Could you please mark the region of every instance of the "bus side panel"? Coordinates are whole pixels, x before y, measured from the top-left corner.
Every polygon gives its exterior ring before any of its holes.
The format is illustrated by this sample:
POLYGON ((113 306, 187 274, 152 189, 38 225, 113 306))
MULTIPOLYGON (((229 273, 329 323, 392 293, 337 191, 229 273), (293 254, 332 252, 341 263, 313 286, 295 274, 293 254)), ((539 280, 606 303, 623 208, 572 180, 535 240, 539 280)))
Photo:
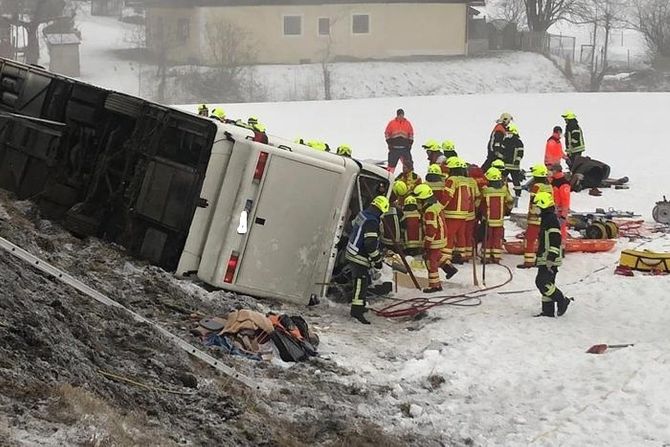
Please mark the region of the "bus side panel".
POLYGON ((200 197, 204 202, 196 210, 190 227, 188 237, 176 271, 177 275, 181 275, 198 270, 201 258, 220 194, 224 175, 230 159, 234 143, 226 138, 215 142, 213 146, 200 197))

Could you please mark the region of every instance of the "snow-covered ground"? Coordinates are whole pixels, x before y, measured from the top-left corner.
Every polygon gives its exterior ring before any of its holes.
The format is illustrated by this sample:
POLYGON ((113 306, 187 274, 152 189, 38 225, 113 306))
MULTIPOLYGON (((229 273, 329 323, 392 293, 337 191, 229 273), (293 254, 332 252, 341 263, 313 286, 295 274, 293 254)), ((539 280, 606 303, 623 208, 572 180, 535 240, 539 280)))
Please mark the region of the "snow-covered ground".
MULTIPOLYGON (((576 299, 566 315, 558 319, 531 318, 540 308, 540 297, 534 289, 534 270, 514 270, 521 258, 507 255, 504 262, 513 269, 513 282, 498 291, 521 291, 513 294, 488 293, 481 297, 482 306, 466 308, 446 307, 430 311, 427 318, 417 321, 394 321, 373 317, 373 326, 363 326, 348 319, 346 306, 334 306, 318 324, 325 354, 356 373, 347 379, 359 384, 388 386, 392 391, 383 398, 359 409, 400 432, 423 431, 481 446, 571 445, 662 446, 670 445, 670 353, 667 342, 670 336, 670 302, 667 298, 670 277, 637 275, 633 278, 612 275, 622 247, 632 247, 670 251, 670 237, 661 235, 652 241, 621 241, 614 252, 599 254, 569 254, 558 276, 558 286, 576 299), (596 343, 635 343, 634 347, 609 351, 599 356, 584 353, 587 348, 596 343), (435 387, 429 384, 428 376, 441 376, 445 382, 435 387), (412 405, 412 418, 402 412, 412 405)), ((588 155, 611 164, 613 176, 629 175, 631 190, 604 190, 602 198, 573 193, 573 210, 582 211, 611 207, 637 211, 649 219, 654 202, 670 189, 664 161, 667 112, 670 108, 670 94, 537 94, 529 95, 448 96, 276 104, 223 105, 230 116, 258 115, 272 133, 289 137, 322 138, 334 145, 348 141, 359 159, 384 159, 383 128, 399 106, 413 123, 419 143, 428 138, 455 139, 459 153, 472 162, 481 162, 492 123, 503 110, 513 114, 526 144, 525 167, 542 160, 545 139, 565 108, 574 109, 584 130, 588 155)), ((449 294, 477 290, 472 284, 471 266, 461 266, 461 272, 445 284, 449 294)), ((500 266, 487 269, 487 285, 503 282, 507 274, 500 266)), ((414 151, 419 172, 425 172, 426 164, 418 144, 414 151)), ((412 291, 400 290, 398 297, 412 297, 412 291)))

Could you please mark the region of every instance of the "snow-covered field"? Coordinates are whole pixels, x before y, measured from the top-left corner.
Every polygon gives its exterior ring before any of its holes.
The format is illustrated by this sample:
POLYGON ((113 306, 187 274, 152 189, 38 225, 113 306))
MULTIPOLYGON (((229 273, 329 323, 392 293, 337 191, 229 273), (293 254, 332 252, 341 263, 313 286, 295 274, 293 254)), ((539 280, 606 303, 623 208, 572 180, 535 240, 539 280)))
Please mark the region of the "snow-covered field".
MULTIPOLYGON (((621 241, 614 252, 595 255, 569 254, 558 276, 558 286, 576 299, 566 315, 558 319, 531 318, 540 308, 540 297, 534 289, 534 271, 514 269, 520 258, 508 255, 503 263, 513 268, 514 281, 499 291, 522 291, 514 294, 489 293, 482 297, 482 306, 467 308, 446 307, 431 311, 423 321, 394 321, 373 317, 373 325, 364 327, 348 319, 346 306, 332 307, 336 317, 329 316, 319 323, 324 353, 357 373, 345 380, 368 385, 386 385, 393 390, 388 396, 359 409, 399 432, 418 431, 443 434, 444 439, 457 439, 483 446, 563 445, 568 446, 670 446, 670 325, 669 276, 620 277, 612 274, 622 247, 634 247, 670 251, 670 237, 661 235, 652 241, 621 241), (635 343, 635 346, 597 356, 584 353, 587 348, 596 343, 635 343), (426 378, 438 374, 446 381, 434 389, 426 378), (410 418, 400 410, 413 404, 410 418)), ((604 190, 602 198, 573 193, 573 210, 581 211, 612 207, 639 212, 649 219, 654 202, 670 191, 665 163, 667 112, 670 108, 670 94, 536 94, 532 95, 445 96, 299 103, 224 105, 229 116, 258 115, 272 133, 289 137, 322 138, 334 145, 345 142, 352 145, 355 157, 381 159, 385 154, 382 129, 397 107, 403 107, 414 126, 419 143, 427 138, 454 139, 461 154, 470 161, 482 162, 488 134, 496 117, 505 110, 513 114, 527 148, 524 167, 542 160, 544 141, 566 107, 574 109, 584 130, 588 155, 611 164, 613 176, 629 175, 631 190, 604 190)), ((470 266, 461 266, 461 272, 445 285, 448 293, 474 290, 470 266)), ((487 284, 493 285, 507 278, 501 267, 487 270, 487 284)), ((421 172, 427 167, 418 143, 414 152, 421 172)), ((399 297, 413 297, 412 291, 403 290, 399 297)))

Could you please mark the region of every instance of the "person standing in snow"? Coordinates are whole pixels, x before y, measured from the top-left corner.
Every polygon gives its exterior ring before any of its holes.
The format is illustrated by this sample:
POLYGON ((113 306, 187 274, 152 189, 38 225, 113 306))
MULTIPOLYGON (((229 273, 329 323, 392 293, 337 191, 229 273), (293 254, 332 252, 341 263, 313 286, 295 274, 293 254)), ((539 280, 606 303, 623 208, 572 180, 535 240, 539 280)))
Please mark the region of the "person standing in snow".
MULTIPOLYGON (((527 226, 524 238, 524 263, 517 265, 517 268, 531 268, 536 266, 536 256, 537 244, 540 231, 541 221, 540 215, 541 211, 535 203, 534 198, 539 192, 546 192, 553 195, 553 189, 548 180, 548 170, 544 164, 537 164, 531 168, 532 177, 530 189, 530 197, 527 221, 527 226)), ((553 198, 552 200, 552 210, 553 208, 553 198)))
POLYGON ((547 140, 545 150, 544 162, 548 169, 557 164, 561 164, 562 160, 567 160, 567 156, 565 155, 561 141, 562 133, 562 128, 559 126, 554 126, 552 134, 547 140))
POLYGON ((566 123, 565 132, 565 149, 568 159, 568 166, 571 168, 577 156, 581 156, 585 150, 585 146, 583 132, 577 121, 575 113, 571 110, 567 110, 561 115, 564 119, 566 123))
POLYGON ((542 295, 542 312, 536 316, 554 317, 556 315, 561 316, 566 312, 570 302, 556 286, 555 282, 558 268, 561 264, 563 255, 560 225, 555 211, 553 193, 541 191, 537 193, 533 199, 534 204, 541 210, 540 216, 541 220, 539 243, 537 253, 537 262, 538 270, 535 281, 536 286, 542 295))
POLYGON ((388 148, 388 171, 392 173, 395 171, 398 161, 402 161, 403 166, 408 162, 412 162, 411 150, 414 138, 414 132, 411 123, 405 117, 403 109, 398 109, 395 118, 388 123, 385 130, 385 138, 388 148))
POLYGON ((503 185, 502 174, 498 169, 492 167, 484 174, 489 184, 482 188, 482 198, 480 208, 482 218, 482 222, 486 227, 486 244, 484 248, 484 259, 486 263, 500 263, 502 256, 502 245, 504 237, 504 216, 508 214, 512 207, 514 202, 509 190, 503 185))
POLYGON ((506 112, 501 114, 495 125, 488 142, 487 149, 487 158, 481 167, 484 172, 488 170, 494 160, 499 159, 504 159, 503 141, 508 131, 508 126, 514 118, 508 113, 506 112))
POLYGON ((381 269, 382 265, 382 254, 380 250, 380 238, 379 234, 381 215, 389 211, 390 205, 388 199, 384 196, 377 196, 372 201, 369 207, 360 212, 353 222, 346 249, 345 258, 348 262, 352 274, 353 290, 350 315, 365 325, 371 323, 365 318, 367 290, 371 282, 369 270, 372 268, 381 269))
POLYGON ((515 197, 521 197, 522 183, 524 182, 525 178, 520 166, 524 155, 524 146, 522 140, 520 139, 518 127, 513 123, 508 124, 508 131, 503 142, 503 150, 505 166, 505 170, 508 174, 512 181, 514 190, 515 197))
POLYGON ((567 237, 568 217, 570 209, 570 201, 571 187, 569 182, 562 171, 562 167, 560 163, 551 166, 551 183, 553 190, 556 211, 561 228, 561 235, 564 243, 567 237))

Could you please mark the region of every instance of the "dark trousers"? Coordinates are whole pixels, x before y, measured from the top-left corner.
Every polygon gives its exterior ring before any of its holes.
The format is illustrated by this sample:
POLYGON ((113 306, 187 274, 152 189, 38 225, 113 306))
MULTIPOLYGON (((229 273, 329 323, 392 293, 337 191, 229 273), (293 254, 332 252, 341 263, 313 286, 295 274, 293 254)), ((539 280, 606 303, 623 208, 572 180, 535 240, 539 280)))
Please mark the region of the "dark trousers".
POLYGON ((515 193, 516 197, 521 197, 522 185, 525 181, 525 177, 521 170, 510 170, 508 172, 514 186, 513 188, 515 193))
POLYGON ((495 152, 488 151, 490 152, 487 153, 487 157, 483 164, 482 164, 481 168, 485 173, 491 166, 492 162, 499 158, 495 154, 495 152))
POLYGON ((542 302, 560 302, 565 299, 563 293, 556 287, 555 283, 556 275, 558 271, 557 266, 550 269, 543 265, 540 265, 537 270, 537 275, 535 281, 536 286, 542 295, 542 302))
POLYGON ((394 171, 397 165, 399 160, 402 160, 403 166, 409 163, 413 163, 410 147, 406 147, 404 148, 389 148, 388 155, 388 167, 390 172, 394 171))
POLYGON ((365 266, 356 263, 350 262, 350 267, 352 278, 352 295, 351 304, 352 308, 359 307, 365 308, 367 301, 366 299, 367 295, 367 291, 370 284, 369 268, 365 266))

